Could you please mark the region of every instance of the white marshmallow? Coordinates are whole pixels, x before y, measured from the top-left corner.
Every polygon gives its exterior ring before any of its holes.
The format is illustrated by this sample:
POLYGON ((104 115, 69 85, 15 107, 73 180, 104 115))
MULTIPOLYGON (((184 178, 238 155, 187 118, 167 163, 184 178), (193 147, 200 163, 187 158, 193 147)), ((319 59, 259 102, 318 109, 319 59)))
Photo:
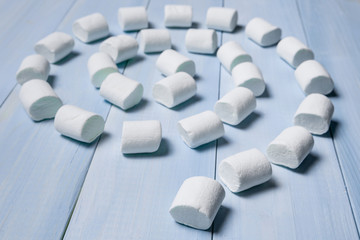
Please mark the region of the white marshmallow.
POLYGON ((334 107, 330 99, 325 96, 321 94, 314 93, 307 96, 302 102, 299 106, 295 114, 294 119, 294 124, 305 128, 311 133, 320 135, 325 133, 328 131, 333 113, 334 111, 334 107))
POLYGON ((22 62, 16 74, 16 78, 18 83, 22 85, 23 84, 28 81, 32 79, 36 79, 47 80, 50 70, 50 65, 46 58, 41 55, 30 55, 25 58, 22 62))
POLYGON ((98 13, 94 13, 94 14, 89 15, 76 20, 73 24, 72 29, 73 32, 76 37, 83 42, 87 43, 90 42, 103 38, 109 35, 109 29, 108 24, 105 18, 102 14, 98 13))
POLYGON ((247 25, 246 24, 245 32, 248 38, 252 40, 261 46, 270 46, 275 44, 280 41, 281 37, 281 30, 280 28, 273 25, 261 18, 256 17, 249 21, 247 25))
POLYGON ((118 21, 123 31, 130 31, 143 29, 148 27, 148 20, 147 13, 145 7, 140 6, 138 7, 129 7, 119 8, 118 13, 118 21))
POLYGON ((235 28, 237 24, 238 16, 237 10, 232 8, 212 7, 210 7, 207 12, 206 19, 206 24, 208 28, 211 28, 216 30, 232 32, 235 28))
POLYGON ((301 88, 307 95, 313 93, 318 93, 326 95, 333 91, 334 87, 334 83, 329 74, 322 65, 318 62, 314 60, 308 60, 299 65, 295 72, 295 77, 299 84, 301 88))
POLYGON ((124 121, 123 124, 121 148, 122 153, 126 154, 143 153, 149 153, 157 151, 160 145, 162 137, 162 132, 161 125, 160 121, 156 120, 148 120, 146 121, 124 121))
POLYGON ((73 49, 74 45, 74 41, 72 37, 69 35, 65 33, 61 32, 54 32, 37 42, 34 48, 35 52, 45 57, 50 63, 54 63, 62 59, 68 55, 73 49))
POLYGON ((256 100, 254 95, 252 91, 246 88, 242 87, 237 87, 229 92, 216 102, 214 109, 215 112, 220 118, 223 122, 233 125, 237 125, 242 121, 249 115, 251 114, 256 107, 256 100))
POLYGON ((92 84, 98 89, 101 85, 104 79, 110 74, 116 72, 118 72, 118 69, 116 65, 113 61, 110 56, 103 52, 97 52, 90 57, 87 65, 92 84))
POLYGON ((227 71, 231 72, 235 66, 243 62, 252 62, 252 59, 250 55, 237 43, 233 41, 228 41, 228 42, 224 44, 219 48, 217 52, 217 56, 219 59, 221 63, 225 68, 227 71))
POLYGON ((301 41, 294 37, 288 37, 284 38, 278 43, 277 48, 277 52, 280 57, 290 65, 294 68, 298 67, 301 63, 305 61, 314 59, 314 55, 311 49, 310 49, 304 44, 301 41))
POLYGON ((100 44, 100 46, 99 50, 108 54, 112 58, 115 63, 123 62, 124 61, 132 58, 136 56, 139 48, 138 43, 135 38, 125 35, 119 35, 117 36, 111 37, 107 39, 100 44))
POLYGON ((192 177, 185 180, 178 191, 171 205, 169 212, 176 222, 198 229, 205 230, 210 227, 220 207, 225 196, 225 192, 221 184, 211 178, 200 176, 192 177))
POLYGON ((185 43, 186 47, 189 52, 196 53, 208 54, 212 54, 216 51, 218 42, 216 33, 214 30, 206 29, 189 29, 186 34, 185 43))
POLYGON ((195 148, 199 146, 207 143, 217 139, 224 135, 224 128, 223 124, 218 116, 214 112, 210 111, 207 111, 200 113, 178 121, 177 128, 183 141, 191 148, 195 148))
POLYGON ((195 62, 185 56, 171 49, 167 49, 161 53, 156 62, 156 66, 161 73, 166 76, 168 76, 174 74, 178 72, 185 72, 192 76, 196 75, 195 74, 195 62))
POLYGON ((192 23, 192 6, 190 5, 165 5, 164 10, 164 22, 166 27, 191 27, 192 23))
POLYGON ((312 136, 305 128, 297 126, 293 126, 285 129, 271 142, 267 148, 267 154, 269 158, 272 163, 285 166, 294 169, 298 167, 310 152, 312 149, 314 144, 314 140, 312 136))
POLYGON ((184 72, 179 72, 170 76, 159 81, 154 85, 153 89, 152 94, 155 100, 160 103, 169 108, 171 108, 191 98, 196 94, 197 88, 195 80, 188 74, 184 72))
POLYGON ((164 50, 172 48, 171 47, 171 37, 169 31, 165 29, 145 29, 140 31, 140 40, 141 38, 140 46, 141 48, 145 53, 160 52, 164 50))
POLYGON ((141 101, 143 94, 143 88, 142 84, 136 81, 126 77, 122 74, 115 72, 117 73, 112 73, 107 76, 101 85, 100 90, 100 95, 110 102, 118 106, 124 110, 126 110, 136 105, 141 101))
POLYGON ((79 141, 89 143, 93 141, 100 135, 103 133, 105 124, 104 120, 100 115, 93 113, 72 105, 65 105, 60 108, 56 114, 54 122, 55 129, 61 134, 79 141))
POLYGON ((219 175, 221 180, 231 191, 235 193, 243 191, 255 186, 263 183, 271 179, 272 173, 272 169, 271 164, 264 155, 258 149, 254 148, 249 150, 238 153, 227 158, 222 161, 219 166, 219 175))
POLYGON ((260 96, 264 91, 266 86, 261 72, 259 68, 254 64, 251 62, 245 62, 235 66, 232 71, 232 76, 236 86, 238 86, 245 87, 249 89, 253 92, 255 96, 260 96))
POLYGON ((33 79, 28 81, 23 84, 20 90, 19 96, 24 108, 29 116, 35 121, 39 121, 41 120, 53 118, 58 110, 62 105, 62 101, 56 94, 48 82, 40 79, 33 79))

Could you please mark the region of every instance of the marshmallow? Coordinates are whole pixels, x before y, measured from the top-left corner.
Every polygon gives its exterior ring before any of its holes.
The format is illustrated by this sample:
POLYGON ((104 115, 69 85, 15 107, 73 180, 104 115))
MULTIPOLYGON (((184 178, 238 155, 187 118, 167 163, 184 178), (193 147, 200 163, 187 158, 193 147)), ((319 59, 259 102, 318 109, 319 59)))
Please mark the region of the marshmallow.
POLYGON ((211 28, 217 30, 231 32, 234 30, 237 24, 238 16, 237 10, 235 9, 230 8, 214 7, 210 7, 207 12, 206 19, 206 24, 208 28, 211 28))
POLYGON ((215 112, 220 118, 223 122, 233 125, 237 125, 242 121, 249 115, 251 114, 256 107, 256 100, 254 95, 252 91, 246 88, 242 87, 237 87, 229 92, 216 102, 214 109, 215 112))
POLYGON ((166 27, 191 27, 192 23, 192 7, 189 5, 165 5, 164 10, 164 22, 166 27))
POLYGON ((63 105, 58 111, 55 116, 54 125, 56 130, 61 134, 79 141, 89 143, 93 141, 100 135, 103 133, 105 124, 104 120, 101 116, 72 105, 63 105))
POLYGON ((222 161, 219 166, 219 176, 222 181, 231 191, 235 193, 243 191, 255 186, 263 183, 271 179, 272 173, 272 168, 270 163, 265 156, 265 155, 255 148, 249 150, 238 153, 227 158, 222 161))
POLYGON ((36 53, 37 53, 45 57, 50 63, 54 63, 60 60, 69 54, 72 50, 74 46, 74 42, 73 38, 69 35, 65 33, 61 32, 54 32, 37 42, 34 48, 36 53))
POLYGON ((160 145, 162 137, 162 132, 161 125, 160 121, 156 120, 148 120, 146 121, 124 121, 123 124, 121 148, 122 153, 126 154, 143 153, 149 153, 157 151, 160 145))
POLYGON ((110 56, 103 52, 97 52, 90 57, 87 64, 92 84, 97 88, 99 88, 104 79, 110 74, 116 72, 118 72, 118 69, 116 65, 113 61, 110 56))
POLYGON ((219 59, 221 63, 226 69, 227 71, 231 72, 234 67, 239 64, 243 62, 252 62, 252 59, 250 55, 237 43, 233 41, 228 41, 228 42, 224 44, 219 48, 217 52, 217 56, 219 59))
POLYGON ((23 84, 28 81, 32 79, 36 79, 47 80, 50 70, 50 65, 46 58, 41 55, 30 55, 25 58, 22 62, 16 74, 16 78, 18 83, 22 85, 23 84))
POLYGON ((132 37, 125 35, 119 35, 117 36, 111 37, 107 39, 100 44, 100 46, 99 50, 108 54, 112 58, 115 63, 123 62, 124 61, 132 58, 136 56, 139 47, 137 41, 132 37))
POLYGON ((314 93, 307 96, 302 102, 299 106, 295 114, 294 119, 294 124, 306 128, 310 132, 314 134, 320 135, 325 133, 328 131, 333 113, 334 111, 334 107, 330 99, 325 96, 321 94, 314 93))
POLYGON ((126 110, 136 105, 141 101, 143 94, 143 88, 142 84, 136 81, 126 77, 120 73, 116 72, 117 73, 112 73, 107 76, 101 85, 100 90, 100 95, 110 102, 116 105, 125 110, 126 110))
POLYGON ((249 89, 253 92, 255 96, 259 96, 264 92, 265 88, 265 83, 262 74, 260 70, 256 65, 251 62, 245 62, 235 66, 232 71, 232 76, 234 80, 236 86, 240 86, 245 87, 249 89))
POLYGON ((307 95, 312 93, 329 94, 334 88, 334 84, 329 74, 322 65, 318 62, 314 60, 309 60, 300 64, 295 71, 295 77, 299 84, 301 88, 307 95))
POLYGON ((73 24, 72 29, 73 32, 76 37, 80 40, 86 43, 103 38, 109 35, 109 29, 108 24, 105 18, 102 14, 98 13, 94 13, 94 14, 89 15, 76 20, 73 24))
POLYGON ((218 116, 214 112, 210 111, 206 111, 201 113, 200 113, 181 120, 178 122, 177 127, 183 141, 191 148, 195 148, 199 146, 207 143, 217 139, 224 135, 224 128, 223 124, 218 116))
POLYGON ((189 29, 186 34, 185 43, 186 47, 189 52, 207 54, 213 54, 217 48, 218 41, 216 32, 214 30, 206 29, 189 29))
POLYGON ((189 99, 196 94, 197 88, 195 80, 188 74, 184 72, 179 72, 170 76, 159 81, 154 85, 153 89, 152 94, 155 100, 169 108, 171 108, 189 99))
POLYGON ((145 53, 160 52, 164 50, 172 48, 171 47, 171 37, 169 31, 165 29, 145 29, 140 31, 140 37, 141 41, 140 46, 143 50, 145 53))
POLYGON ((280 41, 281 37, 281 29, 273 25, 261 18, 256 17, 249 21, 247 25, 246 24, 245 32, 248 38, 252 40, 259 45, 264 47, 273 45, 280 41))
POLYGON ((143 29, 148 27, 148 20, 147 13, 145 7, 140 6, 142 7, 129 7, 119 8, 118 13, 118 21, 123 31, 131 31, 136 30, 143 29))
POLYGON ((56 94, 49 84, 49 83, 43 80, 39 79, 33 79, 28 81, 23 84, 20 90, 19 96, 22 103, 28 115, 35 121, 39 121, 41 120, 53 118, 58 110, 62 105, 62 101, 56 94))
POLYGON ((267 154, 269 159, 272 163, 285 166, 294 169, 298 167, 310 152, 312 149, 314 144, 314 140, 312 136, 305 128, 297 126, 293 126, 288 128, 284 130, 271 142, 267 148, 267 154))
POLYGON ((299 66, 301 63, 305 61, 314 59, 314 55, 311 49, 310 49, 299 40, 297 38, 293 37, 286 37, 279 42, 277 46, 277 52, 280 57, 290 65, 295 68, 299 66))
POLYGON ((176 222, 198 229, 205 230, 210 227, 220 207, 225 196, 225 192, 221 184, 211 178, 200 176, 192 177, 185 180, 178 191, 171 205, 169 212, 176 222))
POLYGON ((156 66, 161 73, 166 76, 168 76, 176 73, 177 72, 185 72, 192 76, 196 75, 195 74, 195 65, 194 61, 175 51, 171 49, 167 49, 161 53, 156 62, 156 66))

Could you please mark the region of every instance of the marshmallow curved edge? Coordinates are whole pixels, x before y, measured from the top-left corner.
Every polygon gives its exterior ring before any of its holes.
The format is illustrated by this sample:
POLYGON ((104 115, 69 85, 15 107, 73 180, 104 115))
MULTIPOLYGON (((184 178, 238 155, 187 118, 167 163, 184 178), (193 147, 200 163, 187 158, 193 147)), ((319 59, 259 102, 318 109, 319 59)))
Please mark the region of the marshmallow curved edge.
POLYGON ((183 27, 181 28, 191 27, 192 23, 192 19, 193 15, 192 10, 192 6, 190 5, 165 5, 164 10, 164 25, 167 27, 183 27))
POLYGON ((134 58, 137 54, 139 46, 138 43, 135 38, 123 34, 123 35, 114 36, 109 38, 105 40, 100 44, 99 51, 106 53, 112 58, 115 63, 119 63, 129 59, 134 58))
POLYGON ((246 24, 245 32, 248 38, 252 40, 259 45, 264 47, 273 45, 280 41, 281 37, 281 29, 271 24, 262 18, 256 17, 249 21, 247 25, 246 24))
POLYGON ((141 38, 140 44, 140 48, 146 53, 160 52, 171 48, 171 39, 170 32, 166 29, 144 29, 140 31, 140 40, 141 38))
POLYGON ((263 76, 260 70, 256 65, 251 62, 244 62, 235 66, 232 71, 232 77, 236 86, 244 87, 249 89, 253 92, 255 96, 259 96, 263 94, 265 90, 266 86, 263 76))
POLYGON ((88 70, 92 84, 97 88, 99 88, 106 77, 110 74, 116 72, 118 72, 118 69, 116 65, 112 59, 109 55, 103 52, 97 52, 92 55, 89 59, 87 64, 88 68, 88 70))
POLYGON ((109 27, 107 22, 105 18, 102 14, 98 13, 94 13, 78 19, 73 23, 72 28, 73 34, 80 40, 85 43, 88 43, 105 37, 109 35, 109 27))
POLYGON ((186 34, 185 40, 185 44, 187 51, 194 53, 207 54, 212 54, 216 51, 218 43, 217 35, 215 31, 216 30, 208 29, 189 29, 186 34))
POLYGON ((229 41, 225 43, 218 49, 217 54, 216 54, 221 63, 225 68, 225 69, 231 73, 231 72, 235 66, 241 63, 246 62, 252 62, 252 58, 251 57, 239 44, 234 41, 229 41))
POLYGON ((142 6, 138 6, 136 7, 127 7, 119 8, 118 11, 118 21, 123 31, 133 31, 148 28, 148 18, 146 8, 142 6))
POLYGON ((195 69, 195 65, 194 61, 176 51, 171 49, 167 49, 161 53, 156 62, 156 66, 157 68, 163 75, 168 76, 174 74, 178 72, 185 72, 192 76, 194 76, 196 71, 195 69))
POLYGON ((232 8, 214 7, 210 7, 207 12, 206 19, 206 24, 207 28, 211 28, 217 30, 231 32, 235 29, 237 24, 238 16, 237 10, 232 8))
POLYGON ((17 71, 16 76, 17 82, 21 85, 28 81, 32 79, 36 79, 47 80, 50 70, 50 64, 48 60, 44 57, 41 55, 36 54, 28 56, 27 57, 23 59, 20 66, 17 71))

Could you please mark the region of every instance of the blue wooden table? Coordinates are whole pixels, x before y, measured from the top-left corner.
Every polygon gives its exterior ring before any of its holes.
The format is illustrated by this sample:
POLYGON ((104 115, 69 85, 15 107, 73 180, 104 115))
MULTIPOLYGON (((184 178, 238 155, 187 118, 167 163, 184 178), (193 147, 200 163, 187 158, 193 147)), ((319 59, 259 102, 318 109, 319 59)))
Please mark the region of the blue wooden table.
MULTIPOLYGON (((196 1, 134 0, 109 1, 85 0, 34 0, 20 1, 0 0, 1 89, 0 94, 0 239, 242 239, 358 239, 360 223, 360 109, 360 2, 356 0, 200 0, 196 1), (64 103, 75 105, 99 114, 106 119, 105 133, 92 144, 86 144, 61 136, 54 128, 52 119, 35 123, 27 116, 18 98, 20 86, 16 84, 15 73, 22 59, 33 52, 33 46, 37 41, 53 31, 61 31, 71 34, 72 21, 91 13, 100 12, 107 18, 112 36, 123 33, 117 22, 117 8, 127 6, 146 6, 152 28, 163 28, 163 8, 167 2, 193 5, 194 27, 205 28, 206 11, 211 5, 237 8, 239 15, 238 26, 233 34, 218 32, 219 44, 231 40, 239 42, 262 70, 267 86, 265 94, 257 99, 257 110, 238 126, 225 125, 225 137, 195 149, 188 148, 181 140, 175 128, 177 120, 212 108, 216 100, 234 87, 231 77, 214 55, 200 55, 188 53, 184 45, 185 29, 170 29, 174 49, 193 59, 196 63, 198 92, 196 96, 187 102, 170 110, 154 102, 150 93, 154 83, 163 78, 154 65, 159 54, 145 54, 140 51, 136 58, 119 65, 120 72, 144 85, 144 97, 140 104, 131 110, 124 111, 106 102, 90 82, 86 65, 88 57, 98 50, 100 41, 87 45, 75 39, 75 48, 70 56, 56 64, 52 64, 49 81, 64 103), (247 39, 244 33, 244 26, 252 17, 261 17, 282 28, 283 36, 295 36, 312 48, 316 59, 324 65, 334 79, 335 90, 330 97, 336 108, 329 132, 322 136, 315 136, 315 148, 298 169, 292 170, 273 165, 273 178, 268 182, 239 194, 233 194, 226 187, 226 196, 212 227, 206 231, 197 230, 175 223, 167 211, 182 182, 188 177, 200 175, 218 179, 217 166, 222 159, 235 153, 255 147, 265 152, 267 146, 283 129, 292 125, 293 115, 304 96, 294 77, 294 70, 278 57, 275 47, 262 48, 247 39), (122 124, 123 120, 141 120, 158 119, 162 122, 163 138, 160 148, 156 153, 124 156, 120 151, 122 124)), ((131 36, 138 37, 134 31, 131 36)))

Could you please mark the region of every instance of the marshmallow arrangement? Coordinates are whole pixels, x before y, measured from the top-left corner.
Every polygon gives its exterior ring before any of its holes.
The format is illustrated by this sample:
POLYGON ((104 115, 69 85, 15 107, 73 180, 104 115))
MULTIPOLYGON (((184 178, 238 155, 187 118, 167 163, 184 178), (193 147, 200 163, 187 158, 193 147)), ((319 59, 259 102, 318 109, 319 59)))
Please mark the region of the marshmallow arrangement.
POLYGON ((148 27, 148 19, 146 9, 143 7, 125 7, 123 8, 119 8, 118 11, 118 20, 119 24, 123 30, 124 31, 131 31, 143 29, 148 27))
POLYGON ((291 66, 296 69, 301 63, 305 61, 314 59, 314 55, 311 49, 310 49, 304 44, 301 41, 294 37, 286 37, 279 42, 277 46, 277 52, 279 56, 291 66))
POLYGON ((73 23, 72 30, 75 36, 80 40, 85 43, 91 42, 105 37, 109 35, 109 28, 106 20, 104 16, 99 13, 95 13, 81 18, 77 20, 73 23))
POLYGON ((28 81, 32 79, 36 79, 47 80, 50 70, 50 65, 47 59, 44 57, 40 55, 30 55, 25 58, 22 62, 16 74, 16 78, 18 83, 21 85, 28 81))
POLYGON ((116 65, 109 55, 103 52, 97 52, 90 57, 87 65, 92 84, 97 88, 99 88, 106 77, 110 74, 116 72, 118 72, 118 69, 116 65))
POLYGON ((196 71, 195 70, 195 62, 185 56, 171 49, 167 49, 161 53, 156 62, 156 66, 159 71, 166 76, 168 76, 174 74, 178 72, 185 72, 192 76, 194 76, 196 71))
POLYGON ((250 20, 248 24, 246 25, 245 32, 249 39, 253 40, 256 43, 264 47, 273 45, 280 41, 281 37, 281 29, 273 25, 261 18, 252 18, 254 19, 250 20))
POLYGON ((191 27, 192 23, 192 7, 189 5, 165 5, 164 10, 164 23, 166 27, 182 27, 186 28, 187 27, 191 27))
POLYGON ((259 96, 262 95, 265 90, 266 85, 265 84, 262 74, 260 70, 256 65, 251 62, 245 62, 235 66, 232 71, 232 75, 235 85, 238 86, 245 87, 249 89, 253 92, 255 96, 259 96))
POLYGON ((219 7, 212 7, 208 9, 206 17, 206 26, 213 29, 217 30, 230 32, 234 31, 235 28, 237 24, 238 16, 237 11, 236 9, 219 7))
POLYGON ((172 48, 171 47, 171 37, 169 31, 165 29, 145 29, 140 31, 140 35, 141 41, 140 45, 144 52, 147 53, 160 52, 164 50, 172 48))
POLYGON ((217 48, 218 41, 216 32, 214 30, 206 29, 189 29, 187 32, 185 39, 185 45, 188 51, 193 53, 212 54, 214 53, 217 48))
POLYGON ((109 55, 115 63, 119 63, 132 58, 136 56, 138 51, 139 46, 137 40, 132 37, 125 35, 120 35, 112 37, 111 37, 107 39, 100 44, 99 51, 103 52, 109 55))
POLYGON ((243 62, 252 62, 252 59, 250 55, 237 43, 233 41, 229 41, 221 46, 218 50, 217 52, 217 56, 221 63, 225 68, 227 71, 232 72, 233 68, 237 65, 243 62))

